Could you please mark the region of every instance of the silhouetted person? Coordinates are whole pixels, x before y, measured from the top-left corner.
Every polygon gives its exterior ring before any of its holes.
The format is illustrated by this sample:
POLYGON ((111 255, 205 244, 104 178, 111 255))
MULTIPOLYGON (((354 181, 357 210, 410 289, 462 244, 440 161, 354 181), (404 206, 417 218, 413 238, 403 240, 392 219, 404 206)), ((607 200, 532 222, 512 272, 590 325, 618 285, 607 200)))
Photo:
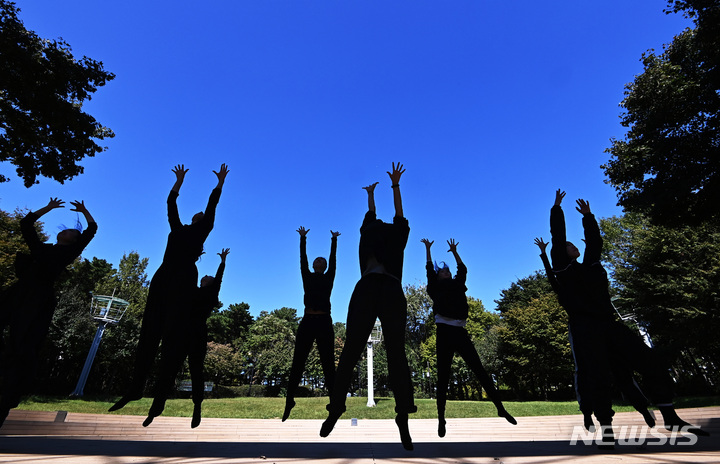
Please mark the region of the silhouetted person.
POLYGON ((175 166, 172 171, 176 176, 176 180, 167 199, 168 219, 171 231, 168 236, 168 240, 162 263, 154 275, 151 281, 143 318, 131 383, 125 395, 108 410, 113 411, 124 407, 127 403, 141 398, 149 372, 158 350, 159 343, 165 332, 173 330, 173 324, 182 319, 181 315, 188 314, 192 296, 197 284, 198 273, 195 263, 203 252, 203 244, 213 227, 216 208, 228 170, 224 163, 218 172, 213 171, 219 180, 211 194, 205 211, 194 214, 190 225, 183 225, 180 220, 176 201, 187 171, 182 164, 175 166))
POLYGON ((610 393, 612 364, 619 364, 640 373, 645 389, 662 414, 666 428, 687 427, 687 432, 703 435, 708 433, 687 423, 678 417, 672 404, 673 384, 667 368, 654 350, 647 346, 640 336, 620 321, 610 299, 607 274, 600 262, 602 243, 599 227, 590 209, 589 203, 581 199, 577 200, 577 211, 583 215, 583 223, 586 246, 582 262, 577 261, 581 254, 576 246, 566 239, 565 220, 561 205, 565 193, 558 189, 550 220, 553 246, 551 250, 552 266, 560 291, 560 299, 568 315, 573 337, 573 344, 579 379, 587 379, 587 387, 580 387, 591 397, 592 409, 603 429, 602 440, 608 446, 614 446, 614 434, 611 427, 613 414, 610 393))
POLYGON ((7 326, 8 330, 5 346, 4 361, 4 370, 0 395, 0 425, 2 425, 10 410, 18 405, 22 394, 28 390, 34 377, 38 352, 47 334, 56 305, 54 284, 66 267, 78 258, 97 231, 97 225, 82 201, 71 202, 72 211, 82 213, 88 224, 85 231, 73 228, 67 228, 58 233, 56 244, 43 243, 35 228, 35 222, 46 213, 54 209, 63 207, 63 201, 52 197, 47 205, 26 215, 20 222, 22 236, 29 248, 29 254, 17 253, 15 263, 15 270, 18 281, 0 295, 0 337, 7 326))
POLYGON ((368 210, 360 230, 359 258, 362 277, 355 287, 349 304, 347 320, 347 337, 338 365, 335 382, 328 407, 329 415, 321 427, 320 436, 327 437, 345 410, 345 402, 353 370, 365 348, 376 319, 379 318, 382 325, 391 387, 395 398, 396 423, 399 429, 402 443, 406 450, 414 449, 408 427, 408 414, 418 411, 413 398, 413 388, 405 351, 405 339, 407 304, 401 283, 405 248, 409 233, 409 225, 403 214, 399 183, 403 170, 402 165, 393 163, 393 170, 389 174, 394 197, 395 214, 392 225, 376 218, 374 192, 377 182, 364 188, 368 194, 368 210))
POLYGON ((446 433, 445 413, 447 393, 453 357, 456 352, 463 358, 470 369, 477 377, 488 396, 497 408, 498 416, 502 417, 515 426, 517 422, 505 409, 492 380, 485 370, 473 343, 465 327, 467 321, 469 308, 466 295, 466 284, 467 269, 457 251, 458 243, 451 239, 447 242, 457 264, 457 272, 454 279, 446 263, 443 267, 434 267, 431 256, 431 247, 434 242, 427 239, 421 239, 426 248, 427 292, 433 302, 433 309, 436 326, 436 347, 438 378, 437 391, 438 435, 443 438, 446 433))
MULTIPOLYGON (((601 375, 607 377, 611 375, 616 386, 621 392, 625 398, 643 417, 649 427, 655 427, 655 419, 647 408, 649 404, 634 378, 632 370, 624 363, 619 361, 614 363, 603 361, 602 365, 610 369, 611 373, 605 373, 601 375)), ((575 355, 575 344, 573 334, 575 329, 573 321, 569 325, 569 339, 575 365, 575 387, 579 408, 583 414, 585 428, 589 431, 594 431, 594 425, 592 417, 593 411, 593 405, 591 379, 585 377, 589 371, 598 371, 602 366, 598 365, 592 366, 578 366, 578 362, 588 361, 575 355)), ((564 294, 556 278, 545 250, 548 244, 540 238, 536 238, 535 243, 541 250, 540 256, 544 266, 548 280, 557 295, 561 306, 566 307, 563 303, 564 294)))
POLYGON ((216 273, 215 277, 207 275, 200 280, 200 288, 196 288, 192 296, 192 304, 190 313, 180 319, 174 326, 174 331, 166 333, 162 340, 159 377, 156 383, 154 399, 147 417, 143 424, 146 428, 158 416, 163 412, 167 400, 175 384, 176 377, 186 357, 188 358, 194 408, 191 427, 195 428, 200 424, 202 403, 204 396, 204 362, 207 350, 208 335, 207 330, 207 319, 215 308, 219 305, 218 297, 224 271, 226 258, 230 250, 225 248, 219 254, 221 261, 216 273))
POLYGON ((294 354, 287 388, 285 409, 283 414, 282 421, 287 419, 295 405, 294 396, 302 376, 307 359, 314 342, 316 342, 325 380, 325 385, 331 395, 335 377, 334 346, 335 339, 331 312, 330 297, 335 277, 336 263, 337 238, 341 233, 331 231, 331 250, 328 263, 323 257, 316 258, 313 263, 313 272, 309 271, 306 249, 306 241, 307 229, 300 227, 297 231, 300 235, 300 266, 303 283, 305 311, 297 331, 294 354))

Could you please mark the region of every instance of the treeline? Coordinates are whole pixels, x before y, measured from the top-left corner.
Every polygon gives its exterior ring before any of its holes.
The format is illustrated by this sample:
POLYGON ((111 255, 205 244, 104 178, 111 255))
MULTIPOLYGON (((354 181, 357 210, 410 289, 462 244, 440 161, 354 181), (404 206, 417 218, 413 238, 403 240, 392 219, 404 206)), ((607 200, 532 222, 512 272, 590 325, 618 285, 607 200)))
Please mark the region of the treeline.
MULTIPOLYGON (((612 276, 617 310, 628 318, 628 324, 641 324, 671 362, 679 394, 707 394, 718 390, 718 296, 720 273, 720 230, 708 224, 701 227, 667 229, 648 224, 640 215, 608 218, 600 221, 605 239, 605 263, 612 276)), ((97 327, 89 312, 90 293, 109 295, 113 293, 130 302, 122 321, 106 331, 85 388, 85 394, 115 395, 123 391, 129 379, 149 283, 146 271, 148 260, 131 251, 123 257, 117 268, 101 258, 77 260, 57 285, 58 304, 43 352, 34 392, 64 396, 74 390, 97 327)), ((506 399, 574 399, 572 357, 568 340, 566 317, 542 272, 519 279, 502 292, 495 311, 487 311, 481 301, 469 297, 470 309, 467 327, 482 359, 506 399)), ((205 367, 206 380, 214 382, 214 395, 229 396, 244 395, 267 396, 283 395, 293 355, 295 335, 300 318, 296 309, 284 307, 252 316, 246 302, 217 307, 208 320, 209 340, 205 367)), ((423 286, 405 286, 408 305, 407 352, 417 398, 434 398, 436 381, 435 331, 430 300, 423 286)), ((12 265, 15 251, 24 249, 17 222, 24 214, 0 212, 0 283, 4 289, 14 280, 12 265)), ((455 357, 449 391, 450 399, 482 399, 482 389, 463 361, 455 357)), ((312 349, 299 395, 326 395, 318 352, 312 349)), ((374 363, 375 393, 379 396, 391 396, 385 352, 382 343, 375 346, 374 363)), ((350 392, 361 396, 367 394, 366 359, 359 362, 350 392)), ((344 322, 335 322, 335 353, 337 362, 345 339, 344 322)), ((186 368, 178 380, 189 377, 186 368)))

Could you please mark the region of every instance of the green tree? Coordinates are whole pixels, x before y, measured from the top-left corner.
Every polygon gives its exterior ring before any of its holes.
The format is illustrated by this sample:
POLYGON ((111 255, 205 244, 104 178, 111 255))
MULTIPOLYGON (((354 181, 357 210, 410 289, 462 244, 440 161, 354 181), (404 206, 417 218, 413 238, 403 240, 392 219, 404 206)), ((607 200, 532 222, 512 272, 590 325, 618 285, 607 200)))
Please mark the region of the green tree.
POLYGON ((214 309, 207 321, 209 340, 221 344, 226 344, 234 346, 236 348, 240 347, 245 340, 247 336, 249 328, 253 322, 253 318, 249 311, 250 306, 246 303, 230 304, 227 309, 221 310, 218 308, 214 309))
MULTIPOLYGON (((103 69, 102 63, 87 57, 77 59, 73 57, 70 46, 62 40, 47 40, 26 29, 18 16, 19 10, 12 1, 0 0, 0 161, 8 161, 16 166, 17 173, 28 187, 38 182, 37 177, 44 176, 62 183, 83 172, 83 167, 77 163, 84 158, 104 151, 92 140, 113 137, 113 132, 99 123, 90 115, 82 111, 83 102, 91 99, 91 94, 116 76, 103 69)), ((0 182, 10 180, 0 174, 0 182)))
POLYGON ((254 365, 254 376, 253 383, 266 383, 273 386, 279 385, 287 379, 290 370, 295 340, 295 333, 292 329, 291 322, 263 310, 250 327, 248 336, 243 348, 243 352, 247 352, 250 360, 254 365))
POLYGON ((642 212, 655 223, 668 225, 707 220, 716 220, 720 211, 717 200, 720 195, 720 65, 720 3, 715 0, 671 1, 669 5, 671 12, 682 12, 694 21, 695 28, 682 31, 659 55, 651 50, 642 55, 644 71, 626 86, 625 97, 621 104, 624 111, 621 124, 629 129, 623 140, 613 139, 607 151, 612 157, 603 167, 609 181, 618 192, 620 205, 627 211, 642 212))

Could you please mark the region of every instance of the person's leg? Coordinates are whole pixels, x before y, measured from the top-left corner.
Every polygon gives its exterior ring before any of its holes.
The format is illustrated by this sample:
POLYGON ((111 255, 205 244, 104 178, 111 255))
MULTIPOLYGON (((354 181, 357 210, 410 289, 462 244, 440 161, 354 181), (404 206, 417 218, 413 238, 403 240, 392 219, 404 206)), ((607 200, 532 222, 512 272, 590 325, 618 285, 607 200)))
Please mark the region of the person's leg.
POLYGON ((189 369, 191 378, 192 390, 192 399, 194 406, 193 417, 191 423, 191 428, 196 428, 200 424, 202 415, 201 411, 202 407, 202 402, 204 398, 204 364, 207 348, 207 336, 204 332, 191 341, 188 357, 189 369))
POLYGON ((666 365, 656 351, 645 344, 640 335, 621 323, 617 323, 612 326, 614 344, 613 348, 616 359, 623 359, 632 368, 641 374, 643 383, 651 398, 662 414, 665 428, 671 430, 675 428, 682 429, 687 432, 702 436, 708 436, 707 432, 684 421, 678 416, 672 403, 673 395, 673 382, 666 365))
POLYGON ((319 319, 318 324, 318 329, 316 333, 316 343, 323 371, 326 389, 331 396, 334 385, 335 375, 335 338, 332 320, 329 314, 319 319))
POLYGON ((164 319, 163 308, 163 283, 161 278, 156 276, 151 283, 142 320, 140 334, 134 360, 133 371, 130 384, 122 398, 108 409, 112 411, 121 409, 131 401, 139 400, 142 396, 145 388, 145 384, 158 351, 162 334, 164 319))
POLYGON ((395 410, 397 415, 395 420, 399 430, 403 447, 408 450, 412 450, 413 446, 408 426, 408 415, 417 411, 417 407, 414 404, 414 394, 411 376, 405 350, 405 334, 407 319, 407 303, 400 282, 388 276, 383 276, 382 284, 378 294, 381 298, 378 302, 380 308, 378 314, 382 326, 384 342, 387 356, 389 379, 394 396, 396 405, 395 410))
POLYGON ((589 386, 588 378, 584 374, 585 368, 581 368, 579 363, 584 360, 578 358, 573 337, 573 327, 571 323, 569 326, 569 340, 575 368, 574 375, 576 397, 580 410, 583 415, 584 428, 590 432, 595 432, 595 426, 592 417, 593 412, 592 405, 591 390, 589 386))
POLYGON ((458 327, 451 327, 455 336, 457 350, 470 369, 477 377, 488 396, 493 402, 497 409, 498 417, 503 417, 512 424, 516 426, 517 422, 511 414, 507 412, 502 403, 499 393, 495 387, 494 383, 485 370, 478 354, 466 329, 458 327))
POLYGON ((443 438, 446 433, 446 428, 445 411, 448 385, 451 372, 451 368, 454 352, 454 346, 451 334, 449 333, 447 324, 436 324, 436 346, 437 368, 437 390, 436 394, 437 398, 438 426, 438 435, 443 438))
POLYGON ((326 408, 329 412, 328 417, 322 425, 320 433, 321 437, 327 437, 334 427, 336 422, 345 410, 346 395, 350 384, 354 369, 363 352, 377 316, 375 288, 371 281, 375 276, 370 275, 362 278, 355 287, 349 304, 346 328, 346 341, 340 357, 330 401, 326 408))
POLYGON ((289 416, 292 409, 295 405, 294 396, 299 383, 302 377, 307 359, 312 348, 313 341, 315 337, 313 322, 307 315, 301 321, 296 334, 296 338, 294 354, 288 381, 285 409, 282 418, 283 423, 289 416))
POLYGON ((167 400, 173 389, 177 375, 181 368, 187 352, 185 346, 186 341, 178 337, 177 334, 168 333, 163 337, 160 362, 160 371, 156 382, 154 398, 146 420, 143 423, 144 428, 151 424, 154 418, 160 415, 163 411, 167 400))

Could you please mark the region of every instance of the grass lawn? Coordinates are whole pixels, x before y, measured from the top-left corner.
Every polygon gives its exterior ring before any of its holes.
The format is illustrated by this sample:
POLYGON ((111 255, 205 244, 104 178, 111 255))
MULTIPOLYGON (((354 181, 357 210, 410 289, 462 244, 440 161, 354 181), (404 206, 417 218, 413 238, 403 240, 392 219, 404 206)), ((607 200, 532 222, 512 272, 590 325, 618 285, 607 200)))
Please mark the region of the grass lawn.
MULTIPOLYGON (((17 409, 48 411, 64 411, 80 413, 105 414, 146 415, 152 402, 152 398, 145 398, 131 403, 119 411, 108 413, 108 408, 113 404, 115 399, 96 399, 92 398, 74 399, 62 397, 30 397, 21 403, 17 409)), ((203 402, 203 417, 264 419, 279 418, 284 411, 285 398, 245 398, 207 399, 203 402)), ((507 401, 503 403, 507 410, 516 417, 531 416, 580 414, 576 402, 507 401)), ((344 416, 362 419, 389 419, 395 417, 393 398, 376 398, 377 407, 371 408, 366 407, 367 398, 354 397, 347 400, 347 411, 344 416)), ((447 401, 446 418, 496 417, 496 410, 490 401, 447 401)), ((318 398, 298 398, 290 419, 324 419, 328 416, 325 408, 327 397, 318 398)), ((193 405, 191 399, 173 399, 168 401, 163 415, 169 416, 192 417, 193 405)), ((720 405, 720 396, 713 397, 699 397, 677 398, 675 404, 677 408, 716 406, 720 405)), ((436 418, 436 404, 434 399, 415 399, 419 411, 410 418, 421 419, 436 418)), ((634 411, 631 406, 614 405, 616 412, 634 411)))

